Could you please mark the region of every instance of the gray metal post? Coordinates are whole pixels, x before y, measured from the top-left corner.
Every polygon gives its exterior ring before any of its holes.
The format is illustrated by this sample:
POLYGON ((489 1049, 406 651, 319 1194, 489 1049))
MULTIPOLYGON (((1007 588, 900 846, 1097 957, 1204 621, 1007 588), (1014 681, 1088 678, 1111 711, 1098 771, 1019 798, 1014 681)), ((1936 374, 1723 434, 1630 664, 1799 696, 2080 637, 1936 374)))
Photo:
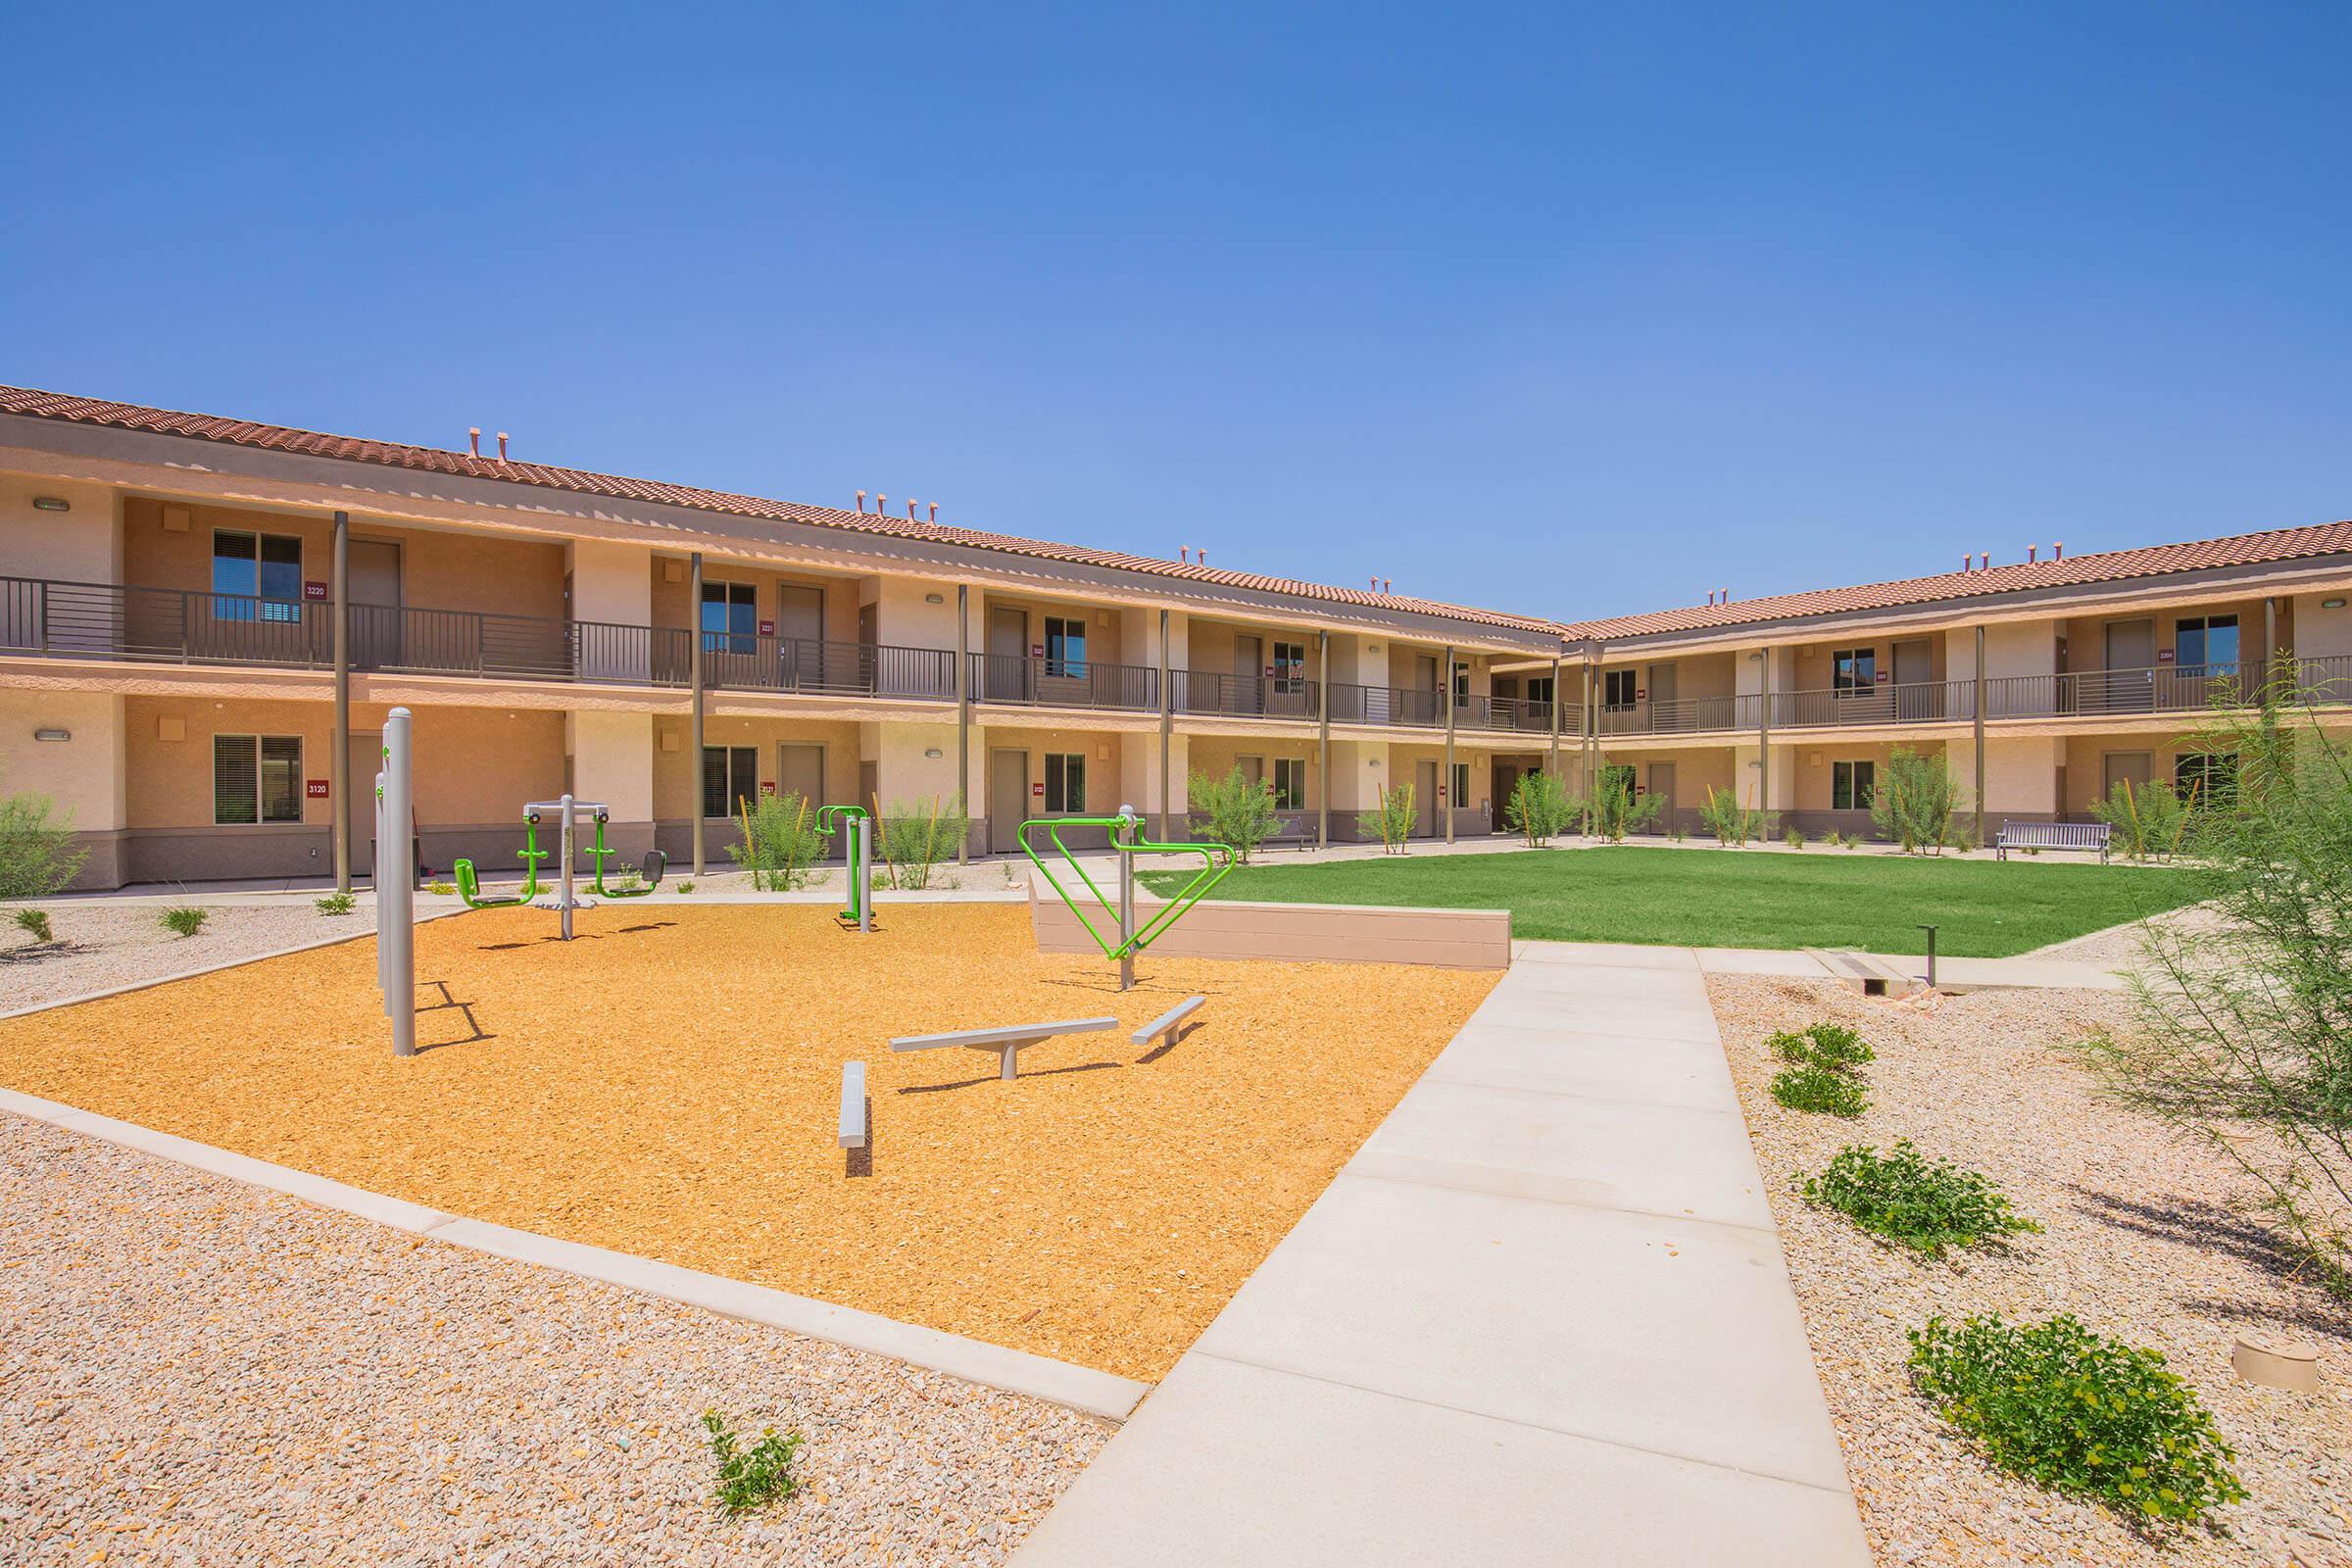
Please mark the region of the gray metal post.
POLYGON ((384 736, 383 835, 379 836, 375 881, 378 943, 384 968, 384 1006, 391 1023, 394 1053, 398 1056, 416 1055, 416 1025, 413 865, 387 876, 384 839, 391 839, 394 853, 403 860, 411 859, 406 827, 413 815, 411 711, 398 706, 387 713, 384 736))
POLYGON ((872 929, 871 820, 863 815, 853 815, 850 820, 852 843, 853 875, 858 879, 854 896, 860 913, 859 932, 870 934, 872 929))
POLYGON ((1974 709, 1974 745, 1975 749, 1974 789, 1976 811, 1976 837, 1980 849, 1984 845, 1987 827, 1985 735, 1985 709, 1986 695, 1984 627, 1981 624, 1975 628, 1974 709))
POLYGON ((1453 798, 1455 740, 1455 686, 1454 648, 1446 644, 1442 670, 1442 701, 1446 717, 1445 761, 1439 794, 1443 807, 1445 843, 1451 845, 1455 839, 1454 812, 1460 803, 1453 798))
POLYGON ((1930 990, 1936 989, 1937 977, 1936 943, 1938 926, 1935 924, 1921 924, 1919 928, 1926 932, 1926 983, 1930 990))
MULTIPOLYGON (((385 839, 385 772, 380 765, 374 776, 372 807, 372 846, 380 862, 380 851, 385 839)), ((383 938, 383 904, 379 897, 376 906, 379 990, 388 996, 389 953, 383 938)), ((379 745, 379 764, 383 759, 379 745)))
POLYGON ((1759 678, 1759 765, 1760 775, 1756 809, 1762 814, 1771 810, 1770 755, 1771 713, 1773 691, 1771 650, 1768 646, 1761 651, 1761 668, 1759 678))
POLYGON ((352 890, 350 830, 354 804, 349 800, 350 670, 348 578, 349 514, 334 512, 330 569, 334 692, 331 747, 328 761, 329 796, 332 813, 331 841, 336 891, 347 894, 352 890))
POLYGON ((1551 686, 1548 770, 1556 782, 1559 774, 1559 745, 1562 731, 1561 727, 1562 706, 1561 678, 1563 667, 1562 661, 1555 658, 1552 665, 1551 686))
POLYGON ((957 769, 956 797, 967 819, 967 830, 957 849, 957 864, 967 864, 969 858, 969 763, 971 702, 968 622, 968 585, 957 584, 957 648, 956 665, 956 690, 957 712, 957 769))
MULTIPOLYGON (((1134 981, 1133 954, 1125 946, 1135 935, 1135 870, 1133 854, 1115 851, 1119 860, 1119 926, 1122 943, 1120 965, 1120 988, 1122 992, 1133 988, 1134 981)), ((1123 803, 1120 808, 1121 825, 1114 830, 1126 842, 1133 842, 1138 821, 1131 806, 1123 803)))
POLYGON ((564 941, 573 940, 574 875, 574 833, 575 806, 574 799, 568 792, 560 797, 560 846, 562 872, 559 904, 561 936, 564 941))
POLYGON ((1332 778, 1330 765, 1329 666, 1330 633, 1326 630, 1318 633, 1318 671, 1315 703, 1318 710, 1317 850, 1328 848, 1329 801, 1332 778))
POLYGON ((706 709, 703 634, 700 628, 704 564, 701 552, 690 554, 690 599, 689 612, 691 703, 690 744, 692 784, 690 805, 691 854, 694 875, 701 879, 707 872, 705 812, 706 779, 705 731, 706 709))
POLYGON ((1159 804, 1155 835, 1160 842, 1169 842, 1169 817, 1171 802, 1172 705, 1170 640, 1170 612, 1164 608, 1159 612, 1158 665, 1160 718, 1159 756, 1159 804))

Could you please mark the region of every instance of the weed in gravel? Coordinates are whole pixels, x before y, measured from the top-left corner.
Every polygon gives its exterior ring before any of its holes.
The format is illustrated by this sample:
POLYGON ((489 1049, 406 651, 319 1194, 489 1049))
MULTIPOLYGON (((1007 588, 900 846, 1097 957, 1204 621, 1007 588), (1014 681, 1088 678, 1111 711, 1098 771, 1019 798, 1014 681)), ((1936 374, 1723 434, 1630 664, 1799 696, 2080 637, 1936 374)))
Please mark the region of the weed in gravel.
POLYGON ((1829 1022, 1818 1022, 1801 1031, 1778 1031, 1766 1039, 1766 1045, 1782 1060, 1797 1066, 1815 1065, 1837 1072, 1847 1072, 1860 1065, 1875 1060, 1875 1051, 1853 1029, 1829 1022))
POLYGON ((1847 1146, 1835 1155, 1819 1176, 1804 1179, 1800 1189, 1808 1201, 1840 1211, 1865 1231, 1939 1259, 1948 1248, 1963 1248, 2017 1233, 2040 1233, 2040 1225, 2016 1213, 2010 1201, 1984 1176, 1947 1161, 1927 1159, 1908 1140, 1898 1140, 1884 1156, 1870 1146, 1847 1146))
POLYGON ((1831 1114, 1847 1118, 1859 1116, 1868 1107, 1864 1085, 1852 1075, 1816 1064, 1809 1064, 1782 1071, 1770 1082, 1770 1092, 1779 1103, 1793 1110, 1831 1114))
POLYGON ((47 944, 55 940, 49 918, 45 911, 31 908, 24 908, 15 911, 14 923, 33 938, 36 943, 47 944))
POLYGON ((427 884, 427 891, 433 895, 446 897, 454 895, 457 891, 454 884, 445 880, 434 880, 427 884))
POLYGON ((353 894, 342 890, 319 897, 313 902, 320 915, 337 916, 350 913, 356 907, 356 900, 353 894))
POLYGON ((692 894, 695 890, 696 884, 692 879, 686 879, 674 884, 675 891, 680 894, 692 894))
POLYGON ((162 911, 161 920, 166 928, 184 938, 195 936, 205 923, 210 911, 202 906, 174 906, 162 911))
POLYGON ((1951 1325, 1938 1316, 1910 1333, 1910 1365, 1916 1385, 1996 1466, 2063 1494, 2097 1499, 2149 1527, 2195 1523, 2217 1506, 2242 1500, 2247 1494, 2229 1466, 2234 1455, 2190 1388, 2167 1369, 2161 1352, 2096 1335, 2068 1314, 2038 1324, 2013 1326, 1989 1314, 1951 1325))
POLYGON ((701 1418, 718 1472, 714 1498, 729 1515, 741 1514, 772 1501, 790 1497, 799 1485, 788 1471, 804 1441, 800 1433, 778 1434, 772 1426, 763 1429, 759 1440, 747 1449, 741 1446, 740 1438, 715 1409, 706 1409, 701 1418))

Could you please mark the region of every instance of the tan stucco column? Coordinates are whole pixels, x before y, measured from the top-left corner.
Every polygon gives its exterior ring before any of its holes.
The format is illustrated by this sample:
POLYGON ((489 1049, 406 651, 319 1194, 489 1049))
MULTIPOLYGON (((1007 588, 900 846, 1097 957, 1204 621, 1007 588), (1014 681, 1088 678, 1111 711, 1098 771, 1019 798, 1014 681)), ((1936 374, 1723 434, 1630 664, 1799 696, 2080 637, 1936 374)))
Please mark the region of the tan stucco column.
POLYGON ((704 559, 700 551, 691 553, 688 615, 690 660, 691 714, 689 741, 691 857, 694 875, 699 879, 707 873, 707 853, 704 810, 706 784, 705 733, 706 704, 701 607, 703 596, 704 559))
POLYGON ((329 800, 332 809, 331 840, 335 889, 348 894, 352 888, 350 828, 354 804, 349 800, 350 673, 348 575, 349 514, 334 512, 330 564, 330 607, 334 686, 332 726, 328 762, 329 800))
MULTIPOLYGON (((956 591, 957 647, 955 673, 955 686, 957 713, 957 791, 961 808, 968 820, 980 814, 972 810, 971 774, 971 703, 968 615, 968 585, 958 583, 956 591)), ((970 833, 968 827, 957 853, 958 865, 968 863, 970 833)), ((983 795, 980 801, 985 808, 986 800, 983 795)))
POLYGON ((1439 793, 1443 808, 1445 842, 1450 846, 1454 841, 1454 811, 1459 803, 1452 798, 1455 747, 1455 688, 1454 648, 1446 644, 1441 673, 1441 699, 1446 716, 1445 760, 1439 793))

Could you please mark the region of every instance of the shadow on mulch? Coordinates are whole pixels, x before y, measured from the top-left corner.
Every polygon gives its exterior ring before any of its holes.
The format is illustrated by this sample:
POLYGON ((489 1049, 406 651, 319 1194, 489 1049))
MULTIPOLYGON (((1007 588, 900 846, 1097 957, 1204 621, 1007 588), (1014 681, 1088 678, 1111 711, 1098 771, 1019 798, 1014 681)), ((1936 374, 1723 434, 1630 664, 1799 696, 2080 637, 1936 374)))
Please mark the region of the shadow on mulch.
POLYGON ((2207 1297, 2180 1300, 2178 1304, 2186 1311, 2227 1321, 2272 1324, 2328 1336, 2352 1345, 2352 1306, 2326 1300, 2264 1299, 2258 1300, 2235 1298, 2207 1297))
POLYGON ((0 950, 0 965, 33 963, 52 958, 75 956, 96 951, 87 944, 65 941, 47 943, 36 943, 0 950))
MULTIPOLYGON (((2077 1211, 2105 1225, 2236 1259, 2284 1285, 2316 1285, 2312 1265, 2295 1248, 2253 1218, 2210 1200, 2180 1199, 2134 1201, 2068 1183, 2078 1197, 2077 1211)), ((2319 1329, 2336 1335, 2352 1334, 2352 1309, 2322 1300, 2256 1302, 2216 1298, 2181 1301, 2182 1308, 2227 1317, 2262 1319, 2319 1329)))

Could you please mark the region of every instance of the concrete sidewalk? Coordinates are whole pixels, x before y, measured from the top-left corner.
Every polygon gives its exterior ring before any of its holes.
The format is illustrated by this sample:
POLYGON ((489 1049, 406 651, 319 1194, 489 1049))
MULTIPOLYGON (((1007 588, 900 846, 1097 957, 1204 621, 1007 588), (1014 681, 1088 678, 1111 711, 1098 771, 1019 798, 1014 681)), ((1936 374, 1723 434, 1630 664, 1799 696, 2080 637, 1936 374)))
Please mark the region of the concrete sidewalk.
POLYGON ((1522 960, 1015 1556, 1016 1568, 1448 1563, 1868 1568, 1869 1556, 1700 974, 1686 951, 1683 963, 1522 960))
MULTIPOLYGON (((1674 970, 1713 974, 1764 975, 1816 980, 1839 979, 1805 952, 1561 942, 1520 939, 1513 942, 1514 962, 1597 965, 1606 967, 1674 970)), ((2128 990, 2127 966, 2023 956, 1995 958, 1944 956, 1937 959, 1937 985, 1965 990, 2010 988, 2070 988, 2117 991, 2128 990)), ((1919 955, 1874 955, 1869 956, 1905 974, 1924 980, 1927 960, 1919 955)))

